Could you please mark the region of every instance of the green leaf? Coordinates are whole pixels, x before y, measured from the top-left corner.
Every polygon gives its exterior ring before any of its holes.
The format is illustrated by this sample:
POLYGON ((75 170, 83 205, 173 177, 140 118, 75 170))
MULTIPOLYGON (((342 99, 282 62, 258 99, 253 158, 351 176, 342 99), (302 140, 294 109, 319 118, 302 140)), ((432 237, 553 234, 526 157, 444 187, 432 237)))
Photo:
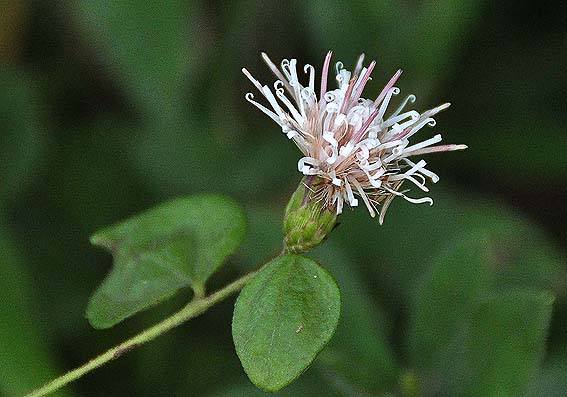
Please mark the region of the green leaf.
POLYGON ((105 328, 110 327, 139 311, 151 306, 168 297, 181 288, 190 286, 197 293, 203 293, 205 282, 217 270, 227 257, 234 253, 244 238, 245 224, 245 217, 240 207, 230 199, 215 195, 200 195, 191 197, 176 199, 145 212, 126 221, 96 233, 91 239, 93 244, 106 248, 113 254, 115 264, 110 274, 91 298, 87 311, 87 316, 92 325, 97 328, 105 328))
MULTIPOLYGON (((222 389, 217 392, 211 394, 207 394, 208 397, 267 397, 276 395, 278 397, 318 396, 331 397, 344 397, 344 394, 338 393, 325 383, 324 379, 315 371, 309 370, 296 381, 284 389, 276 393, 268 393, 258 389, 248 382, 232 384, 223 382, 222 389)), ((363 396, 355 395, 359 397, 363 396)))
POLYGON ((526 290, 517 290, 490 295, 478 308, 472 317, 470 333, 466 343, 466 356, 470 361, 467 375, 468 385, 463 394, 469 396, 520 396, 528 383, 536 373, 543 350, 552 310, 553 296, 546 292, 534 292, 526 290))
POLYGON ((317 355, 330 340, 338 324, 341 303, 339 288, 330 274, 313 261, 305 257, 294 255, 286 255, 273 260, 243 289, 236 303, 232 325, 233 337, 237 353, 248 376, 255 385, 267 391, 277 391, 295 380, 313 361, 317 355))
MULTIPOLYGON (((567 356, 564 351, 561 357, 553 358, 546 363, 529 387, 524 397, 538 397, 542 396, 549 397, 564 397, 567 389, 567 356)), ((554 344, 554 350, 558 350, 556 344, 554 344)))
POLYGON ((93 43, 99 55, 117 77, 116 81, 121 83, 131 95, 135 103, 152 116, 159 118, 174 116, 183 109, 183 97, 188 68, 189 50, 188 29, 189 25, 188 14, 188 3, 183 0, 174 0, 156 3, 141 3, 137 0, 81 0, 74 5, 79 25, 93 43))

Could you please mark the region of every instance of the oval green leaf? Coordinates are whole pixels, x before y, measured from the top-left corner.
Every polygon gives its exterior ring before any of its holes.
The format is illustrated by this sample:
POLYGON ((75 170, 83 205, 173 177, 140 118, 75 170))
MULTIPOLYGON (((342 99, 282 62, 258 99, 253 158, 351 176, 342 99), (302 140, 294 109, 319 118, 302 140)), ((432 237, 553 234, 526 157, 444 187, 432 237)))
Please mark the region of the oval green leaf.
POLYGON ((87 311, 87 317, 94 328, 108 328, 137 312, 153 305, 170 296, 182 287, 190 287, 199 294, 203 292, 206 281, 239 246, 243 240, 245 229, 245 217, 240 207, 230 199, 215 195, 201 195, 173 200, 116 225, 96 233, 91 239, 91 243, 108 249, 114 256, 114 267, 106 279, 91 298, 87 311))
POLYGON ((281 389, 297 378, 313 361, 317 355, 330 340, 338 324, 341 303, 339 288, 330 274, 313 261, 305 257, 294 255, 286 255, 273 260, 243 289, 236 303, 232 326, 233 337, 237 353, 246 373, 252 382, 261 389, 272 392, 281 389))

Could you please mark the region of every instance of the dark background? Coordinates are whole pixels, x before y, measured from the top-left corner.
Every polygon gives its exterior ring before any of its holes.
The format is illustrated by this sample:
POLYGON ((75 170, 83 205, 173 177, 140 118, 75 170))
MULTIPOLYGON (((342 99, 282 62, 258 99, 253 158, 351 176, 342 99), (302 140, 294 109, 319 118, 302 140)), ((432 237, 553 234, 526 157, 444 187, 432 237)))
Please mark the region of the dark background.
MULTIPOLYGON (((317 255, 324 258, 346 292, 350 281, 361 291, 398 365, 411 373, 406 340, 411 293, 436 254, 473 225, 494 231, 500 251, 494 272, 504 275, 517 256, 530 257, 538 277, 510 277, 511 282, 552 289, 557 297, 544 358, 526 389, 535 395, 561 395, 567 380, 567 364, 567 305, 565 301, 567 154, 567 1, 415 1, 250 1, 212 2, 109 0, 61 1, 4 1, 0 3, 0 393, 16 396, 75 366, 174 311, 190 296, 188 292, 107 331, 94 331, 83 316, 88 299, 111 266, 111 257, 88 243, 92 232, 172 197, 205 191, 227 193, 245 206, 249 217, 249 238, 236 256, 212 279, 212 289, 279 252, 281 213, 300 176, 295 167, 300 152, 282 135, 279 128, 242 98, 253 88, 239 71, 244 65, 261 81, 273 81, 258 55, 265 50, 274 60, 295 57, 318 68, 329 49, 350 68, 359 52, 378 62, 366 95, 377 92, 398 67, 405 70, 398 87, 417 96, 416 108, 423 111, 447 100, 454 105, 436 118, 445 142, 469 144, 468 151, 430 157, 428 166, 442 177, 432 189, 433 208, 395 201, 382 228, 361 209, 344 214, 341 226, 317 255)), ((232 298, 202 316, 80 380, 60 394, 67 396, 262 396, 250 386, 236 358, 230 335, 232 298)), ((341 388, 343 395, 361 395, 337 386, 330 375, 314 365, 285 395, 331 395, 341 388)), ((396 381, 384 390, 397 392, 396 381)))

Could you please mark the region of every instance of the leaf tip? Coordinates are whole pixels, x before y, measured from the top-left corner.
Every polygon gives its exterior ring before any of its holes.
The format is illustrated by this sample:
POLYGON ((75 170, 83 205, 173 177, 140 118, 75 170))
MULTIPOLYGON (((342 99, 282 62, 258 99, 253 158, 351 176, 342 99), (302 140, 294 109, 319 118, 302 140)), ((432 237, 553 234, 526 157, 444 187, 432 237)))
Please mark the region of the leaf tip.
POLYGON ((113 242, 106 236, 102 233, 101 232, 97 232, 91 236, 89 240, 92 245, 109 249, 110 251, 113 247, 113 242))

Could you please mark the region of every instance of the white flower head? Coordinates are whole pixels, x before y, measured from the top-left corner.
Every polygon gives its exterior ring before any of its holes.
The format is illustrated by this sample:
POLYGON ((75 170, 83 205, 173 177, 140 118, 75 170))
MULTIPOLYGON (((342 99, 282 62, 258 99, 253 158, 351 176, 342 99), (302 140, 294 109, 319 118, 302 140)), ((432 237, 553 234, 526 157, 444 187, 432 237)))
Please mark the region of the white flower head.
POLYGON ((341 214, 345 203, 352 207, 358 206, 360 198, 373 218, 378 214, 381 225, 386 211, 394 197, 399 196, 413 203, 434 203, 430 197, 414 198, 405 195, 409 191, 401 188, 409 183, 427 193, 426 181, 438 182, 439 176, 427 169, 425 160, 415 160, 416 156, 431 153, 466 149, 467 145, 437 145, 442 139, 439 134, 418 143, 410 144, 410 139, 425 126, 432 127, 436 124, 433 116, 451 105, 446 103, 421 113, 414 110, 404 110, 408 104, 415 102, 416 96, 408 95, 393 112, 387 110, 392 98, 401 92, 395 85, 402 72, 398 70, 374 100, 361 97, 364 88, 375 66, 374 60, 364 68, 364 55, 360 56, 352 72, 344 68, 342 62, 336 62, 337 89, 327 89, 327 82, 332 52, 328 52, 323 64, 319 94, 315 90, 315 67, 306 64, 302 70, 306 75, 307 85, 300 84, 296 59, 284 59, 279 70, 266 54, 262 52, 262 57, 277 78, 272 87, 259 83, 244 67, 243 72, 266 99, 269 108, 255 101, 253 93, 247 93, 245 98, 276 122, 289 139, 293 141, 304 155, 298 162, 298 169, 302 174, 319 178, 315 197, 341 214))

